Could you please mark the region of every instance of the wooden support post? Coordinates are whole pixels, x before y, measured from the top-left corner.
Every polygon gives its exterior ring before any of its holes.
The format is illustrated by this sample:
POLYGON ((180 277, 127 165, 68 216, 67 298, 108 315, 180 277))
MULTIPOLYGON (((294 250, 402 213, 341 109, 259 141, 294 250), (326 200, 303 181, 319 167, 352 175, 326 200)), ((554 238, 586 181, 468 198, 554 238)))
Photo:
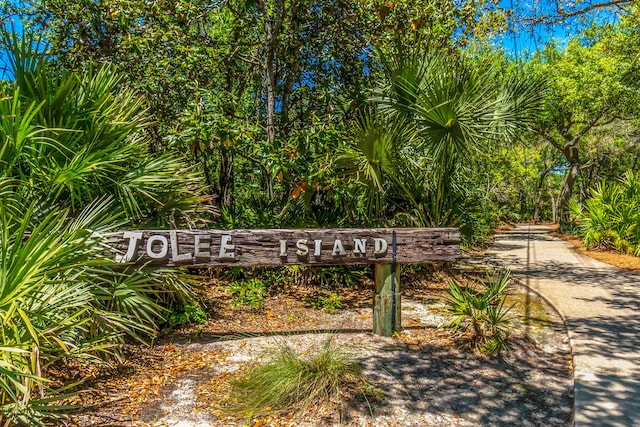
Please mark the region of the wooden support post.
POLYGON ((400 265, 396 264, 396 270, 394 273, 392 264, 375 264, 374 271, 375 295, 373 313, 373 333, 378 335, 387 336, 391 336, 395 332, 400 332, 401 328, 401 302, 400 283, 399 278, 400 274, 400 265))

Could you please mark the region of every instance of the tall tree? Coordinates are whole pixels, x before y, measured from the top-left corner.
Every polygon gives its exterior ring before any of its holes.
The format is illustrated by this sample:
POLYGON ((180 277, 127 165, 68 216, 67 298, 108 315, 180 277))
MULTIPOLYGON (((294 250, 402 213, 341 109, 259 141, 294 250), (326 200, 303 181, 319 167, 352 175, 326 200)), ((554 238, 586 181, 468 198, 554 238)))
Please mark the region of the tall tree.
MULTIPOLYGON (((96 63, 112 63, 127 76, 126 83, 145 97, 154 119, 148 130, 153 151, 178 150, 186 152, 203 167, 203 174, 228 218, 251 211, 235 209, 235 205, 258 206, 251 214, 261 218, 266 211, 276 226, 288 203, 296 205, 301 201, 333 204, 339 190, 328 174, 332 157, 348 139, 344 132, 382 68, 373 53, 376 49, 387 53, 400 46, 417 44, 450 51, 489 39, 491 33, 504 28, 505 13, 494 1, 442 1, 425 4, 404 0, 382 2, 366 0, 356 2, 321 0, 228 0, 220 2, 170 0, 111 0, 105 3, 86 0, 26 1, 13 11, 24 15, 28 27, 42 33, 62 68, 81 69, 96 63)), ((15 6, 12 2, 4 2, 5 11, 15 6)))
POLYGON ((637 117, 639 101, 638 92, 640 81, 638 77, 638 63, 632 52, 625 52, 614 48, 616 37, 624 37, 628 29, 623 26, 613 26, 603 32, 598 30, 590 40, 572 39, 563 51, 551 44, 529 64, 538 72, 548 76, 551 88, 546 99, 546 113, 540 122, 530 128, 561 153, 566 162, 564 166, 565 172, 564 182, 557 203, 559 213, 563 215, 574 190, 574 185, 582 173, 584 163, 582 158, 583 142, 588 135, 596 129, 618 120, 624 120, 637 117))

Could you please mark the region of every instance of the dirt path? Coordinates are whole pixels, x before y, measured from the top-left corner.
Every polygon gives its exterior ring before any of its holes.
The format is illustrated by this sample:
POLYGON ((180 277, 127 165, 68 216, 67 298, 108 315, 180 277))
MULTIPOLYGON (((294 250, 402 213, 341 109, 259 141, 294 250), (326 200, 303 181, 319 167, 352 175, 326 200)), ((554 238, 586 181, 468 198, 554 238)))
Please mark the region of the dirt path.
POLYGON ((575 373, 575 425, 580 426, 625 426, 640 425, 640 293, 640 275, 613 267, 582 255, 572 250, 569 244, 550 235, 551 227, 520 224, 514 231, 504 232, 496 237, 491 253, 500 265, 510 268, 523 282, 546 297, 565 317, 573 349, 575 373))

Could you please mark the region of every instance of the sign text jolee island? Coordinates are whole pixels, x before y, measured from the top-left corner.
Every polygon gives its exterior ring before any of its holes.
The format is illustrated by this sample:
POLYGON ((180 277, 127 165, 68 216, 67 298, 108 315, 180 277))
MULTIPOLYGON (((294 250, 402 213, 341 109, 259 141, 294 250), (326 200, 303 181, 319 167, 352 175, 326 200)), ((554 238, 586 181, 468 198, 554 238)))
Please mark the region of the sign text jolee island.
POLYGON ((452 260, 458 257, 460 237, 458 230, 453 228, 402 228, 398 229, 324 229, 320 230, 302 229, 234 230, 154 230, 126 231, 115 234, 110 243, 115 250, 114 260, 121 263, 130 262, 170 266, 174 265, 213 266, 220 265, 257 266, 299 264, 332 265, 341 264, 400 263, 411 263, 452 260))

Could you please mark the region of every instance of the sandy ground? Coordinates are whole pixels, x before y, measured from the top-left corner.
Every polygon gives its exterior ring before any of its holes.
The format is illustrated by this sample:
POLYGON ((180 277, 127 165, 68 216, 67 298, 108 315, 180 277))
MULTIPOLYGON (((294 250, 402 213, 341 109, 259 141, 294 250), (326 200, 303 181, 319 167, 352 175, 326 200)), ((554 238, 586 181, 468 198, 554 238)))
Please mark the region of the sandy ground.
POLYGON ((346 307, 333 313, 309 305, 317 290, 294 288, 270 296, 260 311, 228 307, 228 297, 218 291, 209 292, 211 306, 215 305, 217 315, 203 325, 182 330, 165 337, 152 348, 131 347, 127 363, 114 371, 102 372, 86 384, 89 389, 77 403, 83 406, 73 416, 73 424, 80 426, 290 426, 534 426, 569 425, 572 411, 572 365, 568 339, 561 318, 534 295, 514 285, 509 298, 519 316, 513 326, 510 353, 485 357, 463 349, 465 337, 455 337, 449 331, 436 328, 442 321, 442 295, 447 278, 432 277, 403 285, 403 331, 396 336, 387 338, 371 334, 371 292, 367 289, 336 290, 346 307), (266 358, 286 344, 301 354, 312 354, 328 342, 348 350, 363 367, 366 377, 379 392, 380 398, 367 401, 358 397, 340 404, 319 404, 304 414, 267 413, 251 417, 233 417, 224 411, 224 401, 229 392, 229 382, 237 373, 266 358))

